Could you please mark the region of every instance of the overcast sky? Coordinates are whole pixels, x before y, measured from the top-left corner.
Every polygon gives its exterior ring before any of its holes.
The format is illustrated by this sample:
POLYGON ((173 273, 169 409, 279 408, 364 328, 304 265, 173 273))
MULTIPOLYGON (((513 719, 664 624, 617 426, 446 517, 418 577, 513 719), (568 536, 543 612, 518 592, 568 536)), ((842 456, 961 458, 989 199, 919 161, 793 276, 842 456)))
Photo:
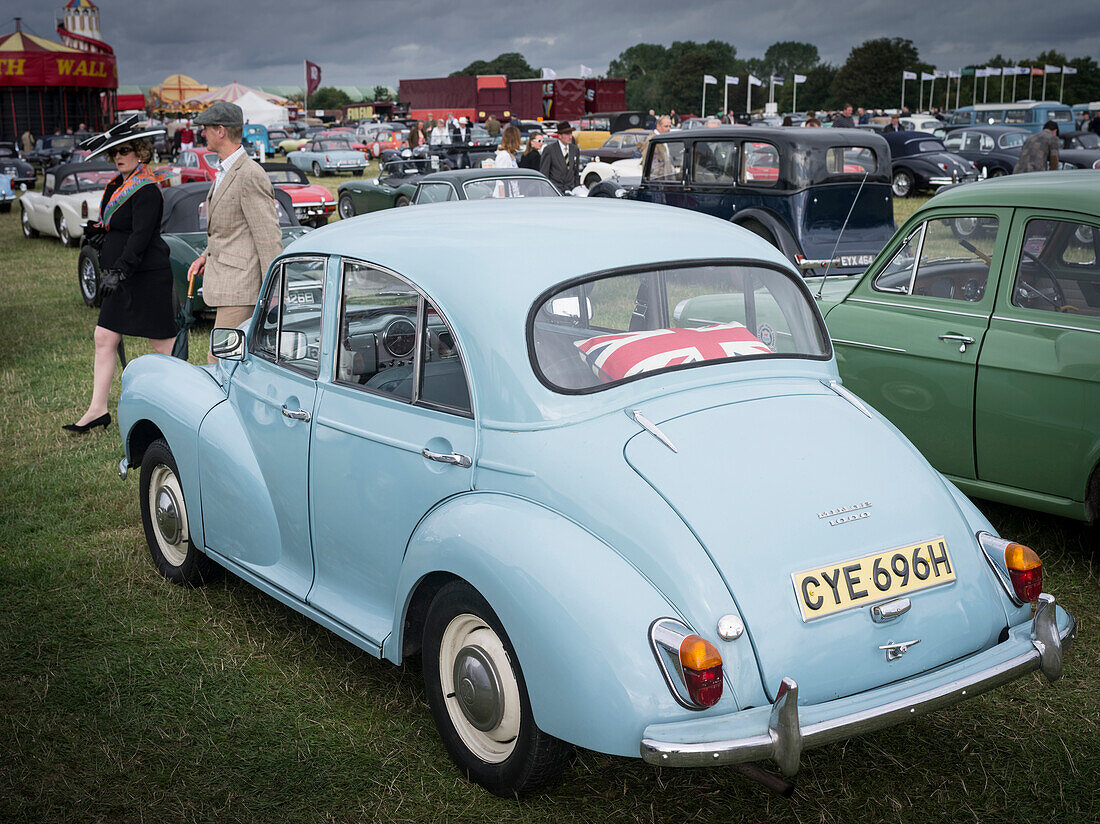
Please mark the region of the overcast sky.
MULTIPOLYGON (((577 76, 582 63, 600 75, 623 49, 640 42, 670 44, 675 40, 724 40, 735 45, 739 58, 760 57, 771 43, 787 39, 815 43, 825 61, 841 65, 854 45, 871 38, 903 36, 914 41, 923 59, 944 70, 987 59, 998 53, 1012 59, 1054 49, 1073 57, 1089 55, 1100 61, 1100 1, 1078 0, 1038 3, 1033 0, 1006 0, 982 5, 948 0, 890 3, 880 0, 790 0, 786 3, 701 0, 685 3, 638 0, 567 0, 528 2, 501 0, 400 0, 396 2, 329 0, 318 2, 194 0, 166 3, 161 0, 103 0, 99 3, 102 37, 117 53, 121 84, 152 85, 178 71, 214 87, 235 80, 250 85, 303 85, 303 60, 308 59, 322 66, 322 85, 397 86, 398 79, 446 75, 479 59, 492 59, 501 52, 519 51, 534 68, 551 67, 561 76, 577 76)), ((55 8, 41 0, 2 0, 0 34, 13 31, 12 16, 21 14, 29 31, 56 41, 55 8)))

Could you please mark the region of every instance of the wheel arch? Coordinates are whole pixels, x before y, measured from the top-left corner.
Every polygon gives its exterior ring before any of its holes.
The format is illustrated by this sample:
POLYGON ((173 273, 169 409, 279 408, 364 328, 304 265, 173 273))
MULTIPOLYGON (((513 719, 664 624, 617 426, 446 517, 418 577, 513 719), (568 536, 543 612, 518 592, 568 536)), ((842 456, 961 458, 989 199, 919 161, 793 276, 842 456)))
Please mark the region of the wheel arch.
POLYGON ((498 493, 473 493, 452 498, 424 518, 410 541, 399 578, 393 629, 383 646, 383 657, 396 663, 420 642, 408 636, 423 628, 423 614, 435 593, 450 580, 462 579, 486 599, 504 626, 523 670, 536 723, 545 732, 579 746, 625 756, 637 756, 642 729, 655 718, 672 719, 689 715, 673 700, 648 645, 648 627, 658 617, 680 617, 661 593, 636 569, 604 542, 571 520, 532 501, 498 493))
POLYGON ((729 220, 734 224, 748 229, 747 224, 755 221, 769 231, 778 243, 778 248, 789 261, 795 262, 797 255, 802 254, 802 247, 784 221, 768 210, 759 208, 750 208, 735 212, 729 220))

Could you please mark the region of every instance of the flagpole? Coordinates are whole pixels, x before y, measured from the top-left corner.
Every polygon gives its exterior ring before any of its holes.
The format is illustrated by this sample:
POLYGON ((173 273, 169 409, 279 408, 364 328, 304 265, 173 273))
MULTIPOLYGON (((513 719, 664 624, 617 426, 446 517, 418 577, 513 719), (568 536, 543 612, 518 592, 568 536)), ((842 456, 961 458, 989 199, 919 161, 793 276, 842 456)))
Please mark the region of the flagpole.
POLYGON ((1060 88, 1058 102, 1061 103, 1064 87, 1065 67, 1063 67, 1061 74, 1060 88))
POLYGON ((1034 74, 1033 73, 1033 69, 1030 67, 1028 67, 1029 71, 1029 87, 1028 98, 1031 99, 1032 95, 1032 87, 1034 74))
POLYGON ((309 82, 308 61, 304 61, 305 81, 305 89, 304 106, 303 119, 308 116, 308 106, 309 82))
POLYGON ((922 110, 923 106, 923 72, 922 70, 919 80, 919 88, 918 109, 918 113, 922 110))
POLYGON ((1004 67, 1001 67, 1001 95, 1000 102, 1003 103, 1004 101, 1004 74, 1003 76, 1004 67))
POLYGON ((1018 74, 1015 66, 1013 75, 1014 79, 1013 83, 1012 102, 1016 102, 1016 81, 1018 74))
POLYGON ((1043 83, 1041 97, 1042 101, 1046 99, 1045 91, 1047 74, 1044 66, 1043 83))
POLYGON ((905 74, 903 70, 903 74, 901 86, 901 100, 900 109, 904 111, 905 82, 906 84, 905 74))
POLYGON ((933 71, 933 76, 930 85, 929 110, 933 109, 934 91, 935 75, 933 71))
POLYGON ((797 113, 797 107, 796 103, 797 99, 797 87, 798 83, 796 77, 794 80, 793 90, 792 111, 797 113))
POLYGON ((706 117, 705 108, 706 86, 707 86, 706 80, 706 76, 705 74, 703 79, 702 100, 702 107, 701 116, 705 118, 706 117))
POLYGON ((751 113, 751 92, 753 85, 751 81, 752 76, 751 73, 747 75, 747 91, 746 114, 747 115, 751 113))
POLYGON ((723 113, 723 117, 725 117, 729 110, 728 107, 728 75, 724 75, 725 82, 724 83, 724 90, 723 113))
POLYGON ((978 79, 977 71, 978 71, 976 67, 972 76, 972 88, 973 90, 972 105, 976 105, 976 97, 977 77, 978 79))
POLYGON ((988 81, 988 69, 985 74, 983 86, 983 104, 987 103, 988 81))
POLYGON ((959 107, 959 99, 961 90, 962 67, 959 71, 959 77, 955 79, 957 80, 956 91, 956 109, 960 108, 959 107))

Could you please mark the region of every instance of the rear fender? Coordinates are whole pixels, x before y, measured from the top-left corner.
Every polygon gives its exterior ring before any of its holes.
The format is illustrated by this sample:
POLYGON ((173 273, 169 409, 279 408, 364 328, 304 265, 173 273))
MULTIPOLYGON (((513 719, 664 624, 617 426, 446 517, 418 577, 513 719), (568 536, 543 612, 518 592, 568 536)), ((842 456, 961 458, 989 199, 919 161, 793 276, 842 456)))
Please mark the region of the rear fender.
MULTIPOLYGON (((416 530, 410 542, 399 579, 393 631, 383 645, 383 656, 399 664, 408 608, 420 583, 435 573, 446 573, 465 580, 489 602, 506 630, 522 667, 536 723, 546 733, 590 749, 636 758, 643 728, 656 719, 699 717, 700 713, 681 708, 672 697, 649 648, 648 629, 655 618, 680 615, 653 585, 604 542, 567 518, 525 499, 498 493, 475 493, 454 498, 429 514, 416 530)), ((711 712, 733 712, 737 707, 727 693, 711 712)), ((415 632, 419 624, 408 615, 415 632)))
POLYGON ((737 225, 742 226, 752 221, 758 222, 768 230, 776 240, 779 249, 788 260, 795 261, 797 255, 802 254, 802 248, 785 223, 770 212, 763 209, 752 208, 736 211, 730 221, 737 225))
POLYGON ((147 443, 147 438, 134 438, 136 432, 147 432, 150 424, 165 438, 175 458, 187 506, 189 531, 196 546, 203 546, 201 502, 199 487, 198 446, 197 436, 201 422, 212 408, 226 399, 225 391, 207 370, 170 356, 152 354, 137 358, 128 365, 122 377, 122 390, 117 413, 128 466, 138 466, 142 457, 134 453, 135 446, 142 450, 147 443))

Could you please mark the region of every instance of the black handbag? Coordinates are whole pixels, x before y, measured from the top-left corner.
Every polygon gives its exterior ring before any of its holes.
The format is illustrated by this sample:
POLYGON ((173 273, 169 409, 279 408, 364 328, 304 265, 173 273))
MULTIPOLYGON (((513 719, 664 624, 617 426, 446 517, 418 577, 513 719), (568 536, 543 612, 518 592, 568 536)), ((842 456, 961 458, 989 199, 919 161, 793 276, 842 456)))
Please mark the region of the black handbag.
POLYGON ((98 252, 101 251, 106 237, 107 231, 100 224, 89 221, 83 225, 83 236, 88 245, 98 252))

